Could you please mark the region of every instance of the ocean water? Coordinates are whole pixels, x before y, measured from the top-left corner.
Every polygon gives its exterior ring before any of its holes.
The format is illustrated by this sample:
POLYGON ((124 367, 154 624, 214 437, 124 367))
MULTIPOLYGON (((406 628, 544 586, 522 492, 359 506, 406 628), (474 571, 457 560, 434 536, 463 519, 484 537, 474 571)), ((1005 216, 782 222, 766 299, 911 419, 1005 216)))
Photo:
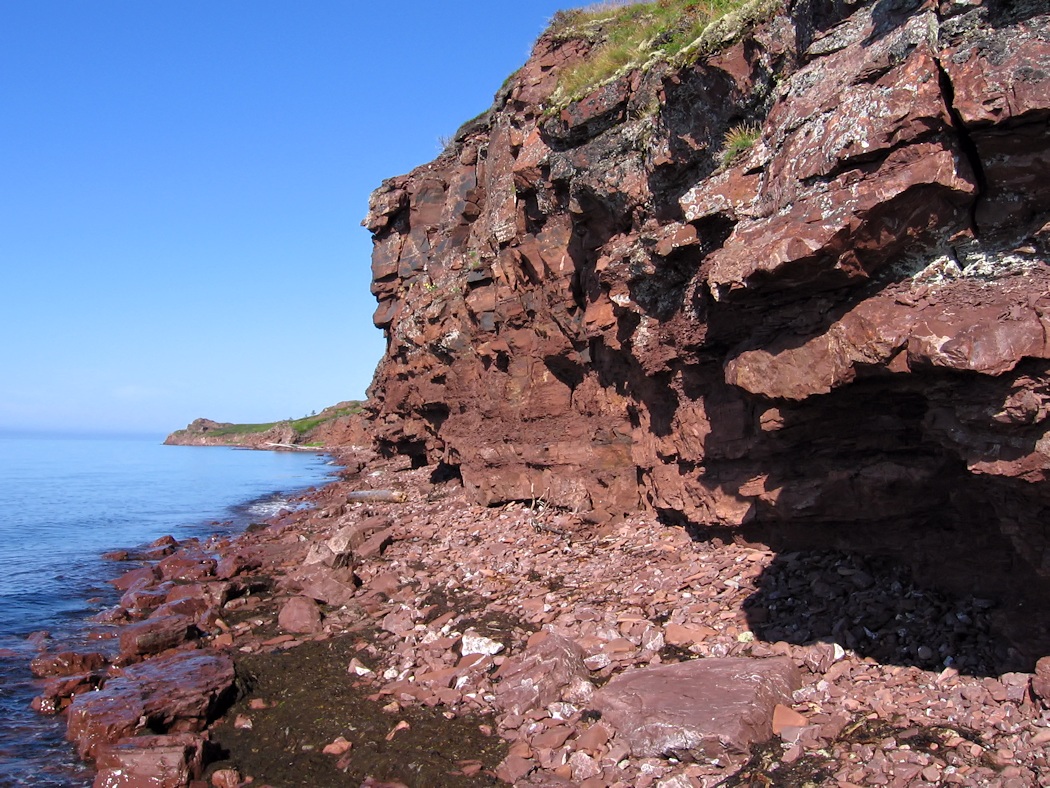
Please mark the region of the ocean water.
POLYGON ((90 786, 92 773, 77 764, 71 747, 64 740, 64 719, 43 717, 28 707, 37 690, 28 673, 28 663, 38 652, 26 636, 39 631, 50 632, 49 647, 85 644, 86 618, 119 599, 107 582, 129 567, 99 558, 105 550, 142 545, 168 533, 180 540, 236 531, 279 510, 291 495, 329 480, 334 469, 325 456, 311 453, 282 453, 210 447, 161 446, 160 438, 88 438, 0 434, 0 786, 90 786))

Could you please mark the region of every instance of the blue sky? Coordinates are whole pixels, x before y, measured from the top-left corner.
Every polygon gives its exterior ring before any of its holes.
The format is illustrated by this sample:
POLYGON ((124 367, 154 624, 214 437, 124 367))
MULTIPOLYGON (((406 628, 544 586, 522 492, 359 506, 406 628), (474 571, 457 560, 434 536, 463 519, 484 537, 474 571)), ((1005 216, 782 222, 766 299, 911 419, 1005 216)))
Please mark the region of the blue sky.
POLYGON ((382 181, 432 159, 439 151, 438 140, 487 107, 504 78, 521 64, 551 15, 572 2, 408 2, 381 4, 326 0, 299 3, 258 0, 31 0, 0 0, 0 271, 3 277, 0 429, 72 429, 168 432, 199 416, 245 423, 295 417, 344 399, 362 398, 385 343, 370 321, 375 304, 369 292, 370 235, 360 226, 370 192, 382 181))

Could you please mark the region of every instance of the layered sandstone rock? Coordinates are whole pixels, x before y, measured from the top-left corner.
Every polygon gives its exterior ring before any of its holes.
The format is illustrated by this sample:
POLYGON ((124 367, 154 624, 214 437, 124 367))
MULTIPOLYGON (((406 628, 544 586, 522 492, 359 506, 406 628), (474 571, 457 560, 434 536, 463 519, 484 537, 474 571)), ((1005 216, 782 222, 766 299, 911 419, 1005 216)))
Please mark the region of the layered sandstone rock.
POLYGON ((593 41, 546 34, 482 118, 464 128, 438 160, 384 183, 373 195, 365 224, 374 235, 373 288, 388 346, 369 395, 381 449, 455 467, 479 502, 542 501, 602 518, 646 506, 673 521, 728 528, 769 543, 794 540, 899 553, 937 578, 994 589, 1042 583, 1050 574, 1043 515, 1050 504, 1050 384, 1050 14, 1038 3, 968 0, 861 2, 796 0, 743 31, 691 66, 627 72, 561 110, 550 102, 560 72, 586 54, 593 41), (743 122, 762 132, 750 151, 724 164, 723 136, 743 122))
POLYGON ((110 678, 100 690, 77 695, 68 709, 67 737, 75 743, 80 757, 94 759, 107 744, 135 735, 143 729, 173 733, 200 731, 224 709, 234 691, 234 670, 232 660, 226 655, 187 651, 170 653, 127 668, 120 675, 110 678))

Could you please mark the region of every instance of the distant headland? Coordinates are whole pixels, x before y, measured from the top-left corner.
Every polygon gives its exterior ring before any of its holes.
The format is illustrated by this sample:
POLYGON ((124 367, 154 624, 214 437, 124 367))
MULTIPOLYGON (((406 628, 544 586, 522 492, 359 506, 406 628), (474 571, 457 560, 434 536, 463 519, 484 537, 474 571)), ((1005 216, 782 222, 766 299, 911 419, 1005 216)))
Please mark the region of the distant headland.
POLYGON ((334 447, 369 443, 364 426, 364 402, 351 400, 327 407, 318 413, 298 418, 267 423, 243 424, 215 421, 200 417, 187 426, 168 435, 163 444, 189 446, 230 446, 255 449, 320 450, 334 447))

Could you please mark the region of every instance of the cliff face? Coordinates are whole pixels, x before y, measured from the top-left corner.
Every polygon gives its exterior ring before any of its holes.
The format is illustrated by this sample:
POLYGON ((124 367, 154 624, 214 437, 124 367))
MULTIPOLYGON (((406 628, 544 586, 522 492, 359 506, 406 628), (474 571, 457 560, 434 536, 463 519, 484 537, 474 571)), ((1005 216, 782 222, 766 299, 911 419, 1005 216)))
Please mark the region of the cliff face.
POLYGON ((373 288, 388 346, 369 395, 380 448, 454 466, 481 503, 533 498, 601 517, 648 506, 668 518, 778 544, 816 543, 900 553, 944 579, 990 587, 1049 577, 1050 443, 1050 15, 1041 1, 797 0, 783 7, 755 4, 724 24, 710 54, 687 66, 637 68, 552 112, 559 75, 589 53, 601 36, 546 33, 485 116, 467 125, 438 160, 384 183, 373 195, 365 224, 374 235, 373 288), (754 144, 729 160, 723 140, 751 124, 761 132, 754 144))

